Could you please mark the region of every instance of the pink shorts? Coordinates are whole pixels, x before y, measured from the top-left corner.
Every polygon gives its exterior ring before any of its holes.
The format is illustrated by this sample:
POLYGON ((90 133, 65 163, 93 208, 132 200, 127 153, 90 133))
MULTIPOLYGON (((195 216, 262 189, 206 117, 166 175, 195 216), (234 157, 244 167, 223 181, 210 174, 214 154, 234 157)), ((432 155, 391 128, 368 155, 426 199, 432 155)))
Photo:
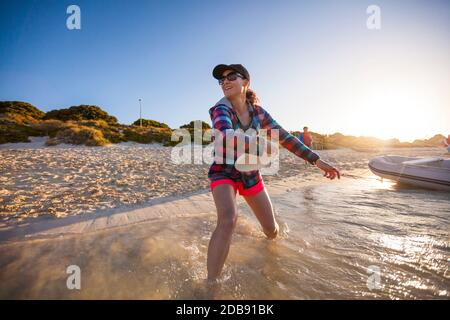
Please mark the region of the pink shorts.
POLYGON ((242 182, 236 182, 230 179, 219 179, 221 180, 212 181, 210 185, 211 192, 217 186, 221 184, 228 184, 234 187, 235 192, 235 194, 238 190, 240 195, 245 196, 253 196, 264 190, 265 186, 264 185, 263 180, 261 180, 255 185, 247 189, 244 189, 242 182))

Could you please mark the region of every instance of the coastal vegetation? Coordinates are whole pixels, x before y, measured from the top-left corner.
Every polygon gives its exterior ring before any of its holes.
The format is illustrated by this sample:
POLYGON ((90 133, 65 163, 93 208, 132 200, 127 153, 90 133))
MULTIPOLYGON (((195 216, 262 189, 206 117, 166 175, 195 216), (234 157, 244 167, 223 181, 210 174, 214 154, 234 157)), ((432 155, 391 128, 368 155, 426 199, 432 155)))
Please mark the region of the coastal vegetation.
MULTIPOLYGON (((92 146, 98 146, 129 141, 146 144, 151 143, 159 143, 165 146, 172 146, 178 144, 178 141, 171 141, 173 129, 163 122, 149 119, 138 119, 129 125, 119 123, 116 117, 109 114, 100 107, 93 105, 84 105, 74 106, 44 112, 35 106, 27 102, 17 101, 0 101, 0 143, 17 142, 30 142, 30 137, 37 136, 48 136, 46 143, 49 147, 62 143, 92 146)), ((330 135, 312 132, 314 149, 326 149, 349 148, 359 151, 367 151, 384 147, 432 147, 441 146, 445 136, 439 133, 429 139, 417 140, 410 142, 402 142, 397 139, 384 140, 373 137, 359 137, 335 133, 330 135)), ((195 130, 201 130, 201 134, 211 128, 208 123, 201 121, 201 127, 194 128, 194 120, 179 127, 189 131, 193 140, 195 130)), ((298 131, 292 132, 297 137, 298 131)), ((202 144, 208 144, 208 141, 203 141, 202 144)))

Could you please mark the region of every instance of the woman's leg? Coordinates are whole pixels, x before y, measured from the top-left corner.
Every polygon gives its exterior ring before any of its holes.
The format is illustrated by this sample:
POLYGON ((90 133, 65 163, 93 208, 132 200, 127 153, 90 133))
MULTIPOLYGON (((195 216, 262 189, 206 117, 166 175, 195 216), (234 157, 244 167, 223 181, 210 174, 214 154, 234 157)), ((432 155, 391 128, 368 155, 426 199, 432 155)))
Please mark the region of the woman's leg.
POLYGON ((278 223, 276 222, 271 201, 268 194, 265 188, 255 195, 249 196, 243 196, 259 221, 263 229, 263 231, 269 239, 274 239, 278 235, 279 229, 278 223))
POLYGON ((217 226, 213 233, 209 243, 207 259, 208 280, 215 280, 220 274, 228 254, 233 231, 235 227, 237 219, 236 192, 233 186, 229 184, 220 184, 215 187, 212 192, 217 211, 217 226))

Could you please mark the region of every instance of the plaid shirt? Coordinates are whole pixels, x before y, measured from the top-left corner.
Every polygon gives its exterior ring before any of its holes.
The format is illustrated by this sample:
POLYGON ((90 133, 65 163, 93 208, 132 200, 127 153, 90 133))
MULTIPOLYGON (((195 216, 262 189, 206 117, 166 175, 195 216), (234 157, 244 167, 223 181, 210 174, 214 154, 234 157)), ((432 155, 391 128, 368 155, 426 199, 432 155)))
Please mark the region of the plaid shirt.
MULTIPOLYGON (((258 105, 254 105, 248 104, 251 118, 249 127, 256 130, 263 129, 267 129, 267 136, 270 137, 272 128, 279 130, 279 141, 282 146, 291 152, 312 164, 320 157, 306 146, 298 139, 280 126, 270 115, 268 112, 258 105)), ((242 182, 244 189, 250 188, 258 183, 263 178, 258 170, 247 172, 240 172, 235 168, 234 163, 230 164, 224 161, 220 164, 214 161, 209 170, 208 174, 208 178, 212 181, 223 179, 229 179, 242 182)), ((227 130, 231 130, 242 129, 238 119, 237 115, 228 99, 224 97, 212 107, 209 111, 213 129, 220 131, 224 135, 227 130)), ((246 138, 245 150, 249 151, 248 140, 246 138)), ((226 154, 224 140, 223 147, 223 154, 226 154)))

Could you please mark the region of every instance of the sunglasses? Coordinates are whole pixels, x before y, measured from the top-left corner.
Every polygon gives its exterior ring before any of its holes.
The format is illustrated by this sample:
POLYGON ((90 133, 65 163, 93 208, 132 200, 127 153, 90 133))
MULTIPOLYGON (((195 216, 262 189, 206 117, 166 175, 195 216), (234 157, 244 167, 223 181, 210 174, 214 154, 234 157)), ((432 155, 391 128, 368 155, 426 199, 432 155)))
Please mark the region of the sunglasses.
POLYGON ((245 78, 244 76, 236 72, 231 72, 226 76, 219 79, 218 80, 219 85, 223 85, 225 79, 227 79, 229 81, 234 81, 239 77, 243 79, 245 78))

